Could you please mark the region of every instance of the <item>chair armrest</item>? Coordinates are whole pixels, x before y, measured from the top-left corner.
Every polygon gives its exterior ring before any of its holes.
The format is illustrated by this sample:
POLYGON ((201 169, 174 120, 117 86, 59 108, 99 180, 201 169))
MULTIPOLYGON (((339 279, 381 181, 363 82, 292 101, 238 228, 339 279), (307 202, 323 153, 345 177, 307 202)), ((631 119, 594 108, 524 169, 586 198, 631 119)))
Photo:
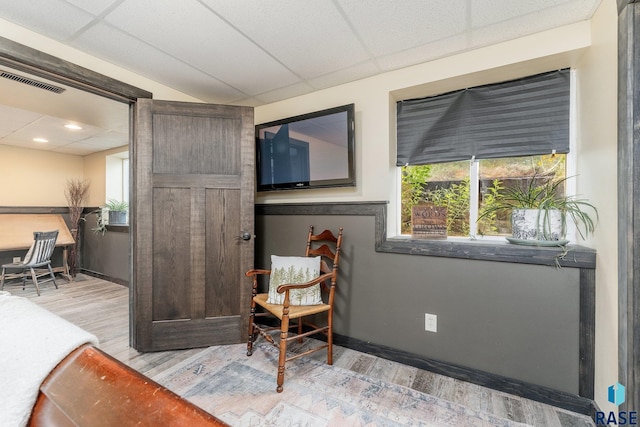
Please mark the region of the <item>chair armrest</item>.
POLYGON ((300 289, 307 288, 325 281, 333 277, 333 272, 329 273, 326 273, 310 281, 304 283, 298 284, 283 284, 277 287, 277 293, 283 293, 288 290, 296 289, 300 289))
POLYGON ((258 269, 252 269, 250 270, 249 270, 244 274, 248 277, 260 275, 269 275, 271 271, 270 270, 258 269))

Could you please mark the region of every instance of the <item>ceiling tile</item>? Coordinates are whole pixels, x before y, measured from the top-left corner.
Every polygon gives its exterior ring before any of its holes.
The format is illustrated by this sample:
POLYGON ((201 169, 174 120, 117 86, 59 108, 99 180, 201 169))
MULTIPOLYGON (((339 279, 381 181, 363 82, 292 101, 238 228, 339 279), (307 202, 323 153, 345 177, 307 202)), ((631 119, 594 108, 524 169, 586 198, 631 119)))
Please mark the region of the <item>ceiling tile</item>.
POLYGON ((77 141, 94 135, 101 130, 87 125, 81 130, 77 131, 72 131, 64 128, 65 120, 47 116, 42 117, 22 128, 14 132, 9 138, 14 141, 22 141, 26 142, 31 141, 35 138, 44 138, 48 140, 48 145, 55 146, 66 144, 70 141, 77 141))
POLYGON ((332 2, 315 2, 313 8, 309 8, 309 3, 296 0, 281 0, 277 2, 267 2, 263 0, 249 0, 243 2, 243 7, 238 7, 236 3, 225 0, 201 0, 218 14, 302 78, 311 78, 351 66, 367 60, 369 56, 361 43, 332 2))
POLYGON ((378 65, 381 70, 387 71, 394 70, 429 61, 449 55, 452 50, 459 52, 469 49, 469 42, 467 33, 462 33, 457 35, 412 48, 382 56, 377 59, 378 65))
POLYGON ((106 149, 121 147, 129 144, 129 138, 128 134, 117 132, 102 132, 96 135, 74 142, 89 147, 98 147, 103 150, 106 149))
POLYGON ((98 24, 89 29, 74 41, 73 46, 79 49, 90 51, 96 56, 135 72, 139 73, 159 82, 197 98, 210 102, 226 102, 243 97, 241 92, 221 82, 158 50, 119 30, 104 24, 98 24))
POLYGON ((0 104, 0 131, 5 131, 14 132, 35 121, 42 116, 41 114, 0 104))
POLYGON ((254 97, 264 103, 269 103, 284 99, 290 98, 303 95, 312 92, 313 88, 306 83, 302 82, 285 87, 259 94, 254 97))
POLYGON ((248 97, 246 98, 242 98, 229 103, 229 105, 245 106, 252 107, 257 107, 264 104, 264 102, 259 100, 254 97, 248 97))
POLYGON ((272 57, 201 4, 194 0, 180 1, 180 7, 175 7, 174 0, 126 0, 117 9, 105 17, 106 21, 118 28, 149 43, 165 52, 247 94, 252 95, 294 83, 300 79, 272 57), (154 25, 140 25, 141 18, 154 25))
POLYGON ((50 0, 43 2, 38 2, 36 6, 32 1, 0 0, 0 17, 14 23, 49 37, 59 40, 66 40, 81 28, 89 23, 94 19, 93 16, 62 0, 50 0))
POLYGON ((108 8, 112 5, 120 3, 120 0, 66 0, 67 2, 72 4, 96 16, 97 16, 104 12, 108 8))
POLYGON ((404 0, 400 3, 386 0, 336 0, 370 51, 376 56, 389 54, 393 52, 401 51, 442 39, 463 32, 467 26, 467 0, 404 0))
POLYGON ((84 156, 92 153, 96 151, 93 147, 84 145, 80 143, 75 143, 64 146, 52 148, 50 151, 56 152, 56 153, 73 155, 84 156))
POLYGON ((550 7, 517 15, 512 15, 513 11, 508 8, 504 11, 507 15, 501 20, 481 14, 475 15, 474 24, 470 42, 472 48, 489 45, 562 26, 576 21, 575 13, 579 11, 575 8, 578 3, 582 5, 582 9, 577 16, 587 16, 591 8, 592 1, 565 1, 550 7))
POLYGON ((369 60, 345 69, 342 69, 308 80, 309 84, 316 90, 323 89, 372 76, 378 74, 380 70, 372 60, 369 60))
MULTIPOLYGON (((473 28, 485 26, 501 22, 521 16, 525 16, 542 10, 549 9, 562 4, 570 4, 576 2, 573 0, 540 0, 524 2, 515 2, 512 0, 476 0, 470 2, 472 22, 470 23, 473 28)), ((539 25, 541 23, 531 22, 531 24, 539 25)))
POLYGON ((54 148, 47 144, 39 143, 32 141, 18 141, 14 140, 10 138, 5 138, 1 141, 3 145, 12 146, 21 148, 32 149, 43 150, 48 151, 54 148))

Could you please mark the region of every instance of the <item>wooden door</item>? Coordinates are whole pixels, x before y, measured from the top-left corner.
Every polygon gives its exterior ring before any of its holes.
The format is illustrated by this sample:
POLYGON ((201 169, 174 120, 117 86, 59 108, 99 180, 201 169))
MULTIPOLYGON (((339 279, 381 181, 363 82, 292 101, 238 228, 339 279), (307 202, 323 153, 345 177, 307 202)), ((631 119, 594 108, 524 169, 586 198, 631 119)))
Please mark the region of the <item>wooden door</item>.
POLYGON ((137 103, 134 112, 131 225, 132 242, 131 325, 131 346, 140 351, 150 351, 198 347, 241 342, 246 338, 250 300, 250 287, 243 273, 253 265, 254 200, 254 128, 252 108, 149 100, 140 99, 137 103))

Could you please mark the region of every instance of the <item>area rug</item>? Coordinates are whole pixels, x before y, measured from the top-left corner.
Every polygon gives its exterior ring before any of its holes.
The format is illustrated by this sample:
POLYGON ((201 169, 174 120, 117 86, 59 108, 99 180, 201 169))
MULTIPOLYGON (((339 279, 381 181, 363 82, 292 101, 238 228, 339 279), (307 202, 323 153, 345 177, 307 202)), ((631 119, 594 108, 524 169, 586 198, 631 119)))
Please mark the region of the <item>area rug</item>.
POLYGON ((385 382, 307 358, 301 358, 287 363, 283 393, 276 393, 277 350, 270 345, 262 343, 255 346, 253 356, 247 357, 244 344, 211 347, 153 378, 161 384, 233 426, 411 426, 502 426, 507 427, 524 425, 487 413, 478 411, 405 387, 385 382))

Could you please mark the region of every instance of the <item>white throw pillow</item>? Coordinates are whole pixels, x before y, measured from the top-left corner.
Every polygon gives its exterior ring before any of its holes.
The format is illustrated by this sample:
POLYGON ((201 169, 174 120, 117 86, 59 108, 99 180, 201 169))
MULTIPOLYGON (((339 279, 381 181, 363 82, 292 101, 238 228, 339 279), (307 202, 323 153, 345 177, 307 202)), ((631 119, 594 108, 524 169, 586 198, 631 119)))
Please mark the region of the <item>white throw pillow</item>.
MULTIPOLYGON (((304 283, 316 278, 320 275, 320 267, 321 257, 286 257, 271 255, 271 271, 269 285, 269 292, 267 303, 274 304, 283 304, 285 293, 279 294, 277 291, 278 286, 285 284, 295 284, 304 283)), ((322 303, 320 286, 319 284, 303 289, 294 289, 290 291, 290 305, 314 305, 322 303)))

